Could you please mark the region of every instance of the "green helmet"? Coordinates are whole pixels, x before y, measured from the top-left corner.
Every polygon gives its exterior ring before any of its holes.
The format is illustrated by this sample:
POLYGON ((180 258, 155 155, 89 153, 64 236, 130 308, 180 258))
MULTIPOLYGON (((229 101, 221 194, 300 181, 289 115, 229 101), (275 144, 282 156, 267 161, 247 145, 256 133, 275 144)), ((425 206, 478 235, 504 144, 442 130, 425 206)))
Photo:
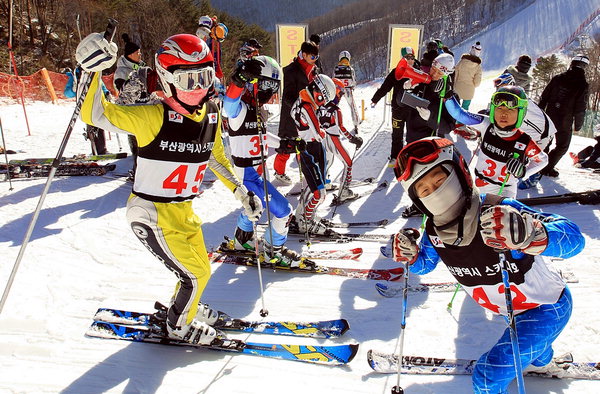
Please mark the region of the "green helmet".
MULTIPOLYGON (((527 111, 528 101, 527 96, 523 88, 515 85, 511 86, 504 86, 500 88, 491 96, 490 111, 490 122, 498 128, 494 121, 495 109, 499 106, 505 106, 510 109, 517 108, 519 112, 515 125, 511 127, 511 130, 503 130, 506 131, 513 131, 521 126, 525 117, 527 111)), ((508 137, 515 133, 511 133, 508 137)))

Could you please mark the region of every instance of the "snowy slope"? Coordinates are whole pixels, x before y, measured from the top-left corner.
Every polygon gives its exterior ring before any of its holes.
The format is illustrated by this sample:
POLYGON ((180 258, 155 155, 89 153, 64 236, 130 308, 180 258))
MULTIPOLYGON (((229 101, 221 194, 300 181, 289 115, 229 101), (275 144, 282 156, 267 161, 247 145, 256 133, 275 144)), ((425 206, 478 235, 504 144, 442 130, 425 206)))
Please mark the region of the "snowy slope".
MULTIPOLYGON (((502 23, 490 25, 480 33, 452 48, 455 55, 458 60, 463 53, 467 53, 471 47, 476 41, 480 41, 483 49, 481 57, 484 70, 502 70, 511 64, 515 64, 520 54, 528 54, 533 59, 557 50, 581 25, 588 17, 600 9, 600 2, 596 0, 538 0, 502 23)), ((584 30, 589 34, 600 31, 600 16, 594 19, 584 30)))
MULTIPOLYGON (((176 279, 141 245, 127 226, 124 209, 131 185, 123 180, 107 177, 55 178, 0 320, 0 393, 151 393, 279 393, 386 393, 396 383, 396 377, 373 374, 365 361, 368 348, 393 351, 399 334, 401 299, 384 299, 376 293, 373 281, 264 271, 266 305, 270 312, 268 319, 307 320, 343 317, 349 320, 352 329, 343 337, 335 340, 285 339, 292 343, 360 343, 356 359, 346 367, 330 367, 197 350, 87 338, 83 335, 99 306, 119 307, 150 311, 155 300, 168 302, 176 279)), ((503 320, 485 313, 461 292, 455 301, 452 313, 446 311, 450 293, 409 295, 405 354, 476 358, 494 343, 504 328, 503 320)), ((600 359, 600 315, 595 304, 600 294, 600 213, 596 207, 573 204, 543 207, 573 219, 584 232, 588 244, 581 255, 558 264, 581 279, 571 286, 576 305, 571 322, 555 344, 557 353, 572 351, 577 361, 600 359)), ((10 158, 55 156, 72 110, 72 103, 51 104, 35 103, 27 105, 33 136, 27 137, 20 105, 6 103, 0 111, 9 148, 25 151, 10 158)), ((14 180, 12 192, 5 181, 0 184, 0 283, 5 285, 45 180, 14 180)), ((213 264, 213 275, 202 300, 235 316, 259 319, 260 299, 256 269, 213 264)), ((386 190, 337 209, 336 220, 346 221, 388 218, 394 223, 372 232, 391 233, 406 225, 419 227, 419 219, 402 219, 400 214, 409 201, 396 181, 386 190)), ((355 179, 371 176, 392 180, 392 171, 384 166, 389 151, 390 121, 383 118, 382 104, 368 111, 360 130, 366 144, 356 157, 355 179)), ((216 181, 193 204, 202 221, 207 246, 217 246, 223 235, 232 235, 240 207, 229 191, 216 181)), ((532 195, 600 188, 600 177, 571 167, 568 156, 558 165, 562 175, 557 179, 544 178, 532 195)), ((409 393, 454 393, 470 391, 470 377, 402 376, 403 385, 409 393)), ((568 393, 599 392, 599 382, 527 379, 528 393, 568 393)), ((350 245, 365 247, 365 253, 359 262, 331 262, 337 265, 364 267, 394 267, 398 265, 378 255, 379 242, 357 242, 350 245)), ((90 151, 81 134, 83 126, 78 122, 65 155, 90 151)), ((488 75, 474 101, 473 109, 483 108, 490 93, 492 75, 488 75)), ((450 281, 450 274, 441 266, 427 277, 411 277, 414 282, 450 281)), ((357 97, 368 102, 380 81, 359 87, 357 97)), ((592 141, 575 136, 571 149, 576 151, 592 141)), ((258 343, 282 338, 256 335, 242 336, 258 343)), ((129 158, 118 161, 117 172, 126 172, 132 163, 129 158)), ((457 143, 466 155, 473 146, 462 141, 457 143)), ((119 151, 114 135, 108 145, 111 152, 119 151)), ((329 196, 320 214, 329 217, 329 196)), ((314 244, 314 249, 330 249, 334 244, 314 244)), ((295 165, 289 171, 297 181, 299 175, 295 165)), ((300 250, 301 246, 291 241, 290 246, 300 250)))

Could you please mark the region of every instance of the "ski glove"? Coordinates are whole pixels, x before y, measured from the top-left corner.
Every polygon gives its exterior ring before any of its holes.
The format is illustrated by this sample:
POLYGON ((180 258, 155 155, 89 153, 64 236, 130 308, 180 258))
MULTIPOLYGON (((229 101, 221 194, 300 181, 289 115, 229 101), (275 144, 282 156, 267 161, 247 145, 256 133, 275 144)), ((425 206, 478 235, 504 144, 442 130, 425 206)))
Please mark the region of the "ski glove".
POLYGON ((453 132, 466 140, 477 140, 480 136, 481 135, 479 131, 478 130, 463 124, 457 124, 453 132))
POLYGON ((240 87, 244 87, 246 83, 256 83, 258 79, 261 74, 262 68, 264 64, 260 61, 256 59, 249 59, 239 64, 232 76, 232 81, 236 86, 240 87))
POLYGON ((417 243, 417 241, 420 235, 418 230, 413 228, 401 229, 397 234, 394 235, 392 243, 393 256, 393 260, 397 262, 406 262, 410 264, 414 263, 417 258, 419 250, 417 243))
POLYGON ((263 208, 261 200, 252 192, 248 191, 245 186, 241 185, 234 190, 234 196, 241 202, 244 209, 245 213, 249 220, 254 222, 259 220, 262 214, 262 210, 263 208))
POLYGON ((429 120, 430 116, 430 110, 424 107, 421 107, 417 106, 416 109, 418 112, 421 118, 426 121, 429 120))
POLYGON ((537 255, 541 253, 546 249, 548 242, 548 238, 546 230, 541 221, 526 212, 521 212, 516 208, 506 205, 497 205, 489 208, 482 212, 480 219, 481 223, 481 234, 485 244, 495 249, 506 250, 520 250, 524 253, 532 255, 537 255))
POLYGON ((506 163, 506 172, 511 175, 515 177, 520 179, 524 177, 526 170, 526 163, 525 163, 519 158, 511 157, 506 163))
POLYGON ((116 62, 118 48, 116 43, 107 41, 101 33, 91 33, 80 42, 76 49, 76 60, 86 72, 98 72, 109 68, 116 62))
POLYGON ((363 140, 361 137, 354 135, 349 138, 349 142, 355 145, 357 150, 363 145, 363 140))

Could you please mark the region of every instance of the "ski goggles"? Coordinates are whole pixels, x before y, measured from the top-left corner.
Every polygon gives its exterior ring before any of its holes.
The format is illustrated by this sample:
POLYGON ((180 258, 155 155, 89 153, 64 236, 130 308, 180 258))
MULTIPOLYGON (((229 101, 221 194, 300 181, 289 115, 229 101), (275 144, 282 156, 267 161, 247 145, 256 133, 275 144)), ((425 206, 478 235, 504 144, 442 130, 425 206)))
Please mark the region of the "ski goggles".
POLYGON ((314 55, 310 54, 309 56, 311 60, 315 60, 319 59, 319 55, 314 55))
POLYGON ((527 107, 527 100, 520 97, 513 93, 509 92, 496 92, 492 94, 491 100, 491 104, 496 107, 503 106, 509 109, 519 109, 527 107))
POLYGON ((424 139, 413 142, 405 146, 398 155, 394 168, 395 175, 398 181, 405 181, 409 179, 412 174, 412 170, 415 163, 426 164, 430 163, 438 159, 441 153, 443 148, 453 145, 452 142, 444 138, 437 138, 435 139, 424 139))
POLYGON ((279 85, 280 87, 279 81, 274 80, 270 79, 264 79, 260 78, 258 82, 258 89, 262 91, 268 91, 277 92, 279 89, 279 85))
POLYGON ((177 69, 171 73, 173 79, 172 84, 178 89, 184 91, 192 91, 198 88, 203 89, 208 89, 213 83, 215 75, 214 67, 207 66, 206 67, 189 69, 177 69))

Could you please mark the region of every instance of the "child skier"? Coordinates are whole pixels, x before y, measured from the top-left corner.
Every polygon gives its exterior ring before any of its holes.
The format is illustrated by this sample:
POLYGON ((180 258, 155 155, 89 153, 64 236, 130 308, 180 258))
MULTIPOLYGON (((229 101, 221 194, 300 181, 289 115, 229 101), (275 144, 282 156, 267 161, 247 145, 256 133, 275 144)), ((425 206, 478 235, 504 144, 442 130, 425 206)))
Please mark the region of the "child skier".
POLYGON ((349 187, 352 177, 352 172, 353 156, 350 155, 344 146, 340 138, 340 133, 359 149, 363 143, 362 137, 357 136, 356 130, 352 134, 344 127, 341 110, 338 105, 342 97, 345 93, 345 84, 340 80, 334 77, 333 81, 336 86, 336 95, 334 100, 318 108, 318 117, 321 128, 325 131, 326 137, 323 142, 325 146, 327 161, 325 174, 328 175, 334 161, 334 157, 338 157, 343 163, 345 169, 337 199, 337 203, 356 198, 356 194, 349 187))
MULTIPOLYGON (((496 314, 507 314, 501 267, 503 254, 511 267, 508 273, 518 336, 519 358, 523 368, 545 372, 560 372, 560 368, 554 365, 552 344, 566 325, 571 314, 572 302, 570 291, 559 274, 541 256, 573 257, 584 248, 584 238, 576 224, 558 215, 536 211, 515 200, 488 194, 480 194, 474 185, 463 157, 450 140, 437 137, 430 137, 409 144, 400 152, 395 168, 396 176, 411 199, 427 217, 422 238, 418 244, 412 235, 419 234, 416 229, 403 229, 393 237, 393 255, 395 261, 407 262, 412 273, 422 275, 432 271, 441 260, 467 293, 480 305, 496 314)), ((472 380, 474 393, 504 393, 516 375, 509 328, 491 349, 480 357, 474 369, 472 380)))
POLYGON ((321 129, 317 115, 318 108, 334 100, 336 93, 336 88, 332 79, 323 74, 318 74, 308 86, 300 91, 299 97, 292 107, 291 113, 296 125, 300 139, 306 143, 306 149, 300 152, 300 168, 307 186, 303 191, 300 197, 298 206, 295 212, 295 230, 301 233, 325 234, 328 230, 316 215, 316 209, 324 200, 326 195, 325 184, 325 155, 322 141, 326 137, 325 132, 321 129))
POLYGON ((482 141, 474 170, 475 176, 475 185, 483 192, 497 194, 503 186, 502 196, 516 198, 518 180, 528 177, 544 168, 547 162, 547 156, 533 140, 530 136, 519 129, 522 124, 527 110, 528 102, 523 88, 516 86, 505 86, 498 89, 491 97, 490 112, 489 117, 482 115, 465 117, 465 112, 460 109, 457 100, 446 100, 446 107, 451 115, 459 122, 465 124, 474 129, 481 135, 482 141), (507 173, 511 175, 506 183, 504 183, 507 173))
MULTIPOLYGON (((266 155, 266 130, 263 130, 263 148, 261 149, 260 133, 258 128, 265 126, 268 114, 263 106, 279 90, 281 75, 279 64, 273 59, 267 56, 257 56, 251 59, 243 61, 237 68, 232 77, 224 99, 224 111, 228 118, 231 155, 234 171, 248 189, 261 198, 265 207, 264 182, 267 182, 269 202, 268 206, 272 215, 269 229, 265 231, 265 250, 271 263, 286 266, 297 266, 300 261, 299 254, 283 246, 287 239, 288 223, 292 208, 288 201, 264 177, 264 164, 262 155, 266 155)), ((254 236, 253 225, 243 211, 238 218, 233 244, 227 246, 232 249, 253 250, 255 246, 252 240, 254 236)))
POLYGON ((84 70, 95 73, 81 110, 81 117, 84 122, 116 132, 128 132, 135 135, 139 144, 138 161, 132 193, 127 203, 127 217, 132 229, 144 246, 177 276, 178 282, 167 313, 166 332, 172 338, 202 344, 211 344, 218 334, 213 325, 219 326, 219 313, 199 301, 211 274, 210 265, 199 220, 192 208, 192 199, 198 195, 205 170, 208 166, 234 194, 244 207, 247 218, 258 221, 262 210, 261 200, 247 190, 236 177, 225 154, 221 138, 221 118, 217 106, 208 99, 214 80, 213 57, 205 42, 194 35, 178 34, 170 37, 162 43, 155 57, 156 67, 161 87, 158 93, 163 101, 156 104, 133 106, 122 106, 108 102, 103 96, 100 86, 99 72, 111 66, 116 61, 116 46, 107 42, 100 33, 92 33, 77 46, 76 58, 84 70))

